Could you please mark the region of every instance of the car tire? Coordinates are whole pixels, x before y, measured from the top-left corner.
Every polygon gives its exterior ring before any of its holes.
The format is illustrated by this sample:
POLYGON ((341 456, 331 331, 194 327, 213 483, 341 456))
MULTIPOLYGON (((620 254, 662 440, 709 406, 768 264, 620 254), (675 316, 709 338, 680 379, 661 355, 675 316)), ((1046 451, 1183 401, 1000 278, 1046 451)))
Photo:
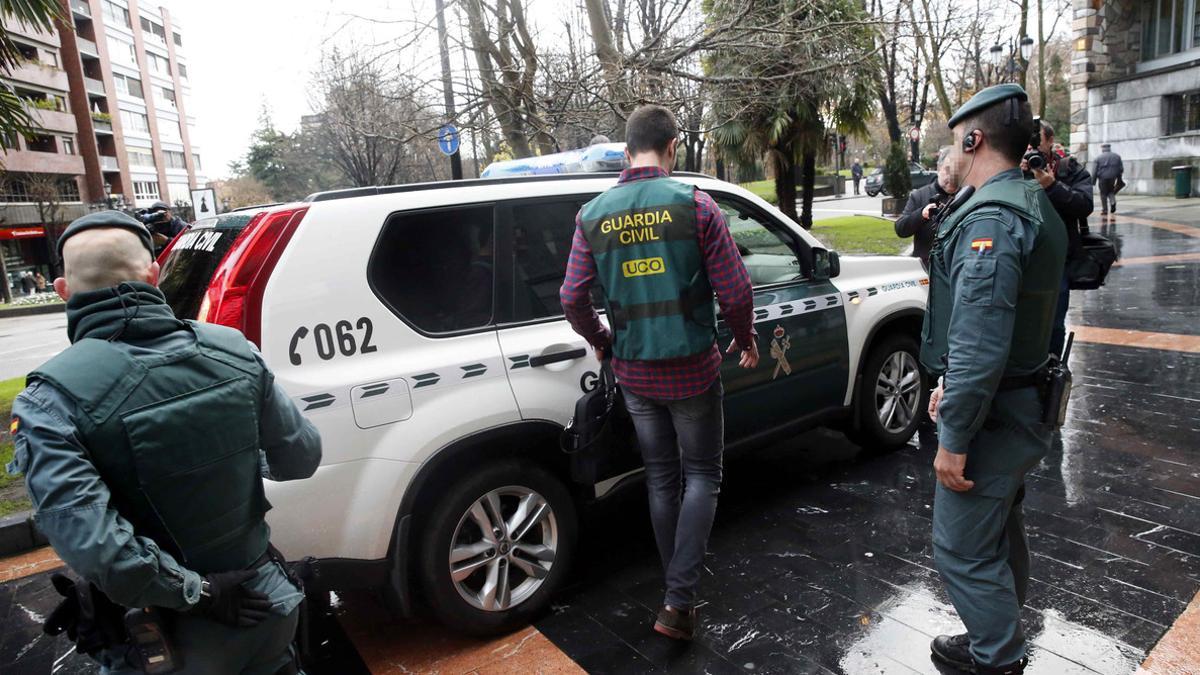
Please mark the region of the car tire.
POLYGON ((856 394, 857 417, 850 437, 865 449, 873 451, 888 451, 897 449, 908 442, 925 416, 929 393, 927 377, 919 363, 919 342, 915 336, 902 333, 894 333, 884 337, 872 346, 864 362, 856 394))
POLYGON ((418 567, 424 593, 436 617, 453 629, 476 635, 490 635, 508 632, 529 623, 549 602, 567 574, 577 537, 577 520, 574 502, 561 481, 536 463, 506 459, 472 469, 462 479, 444 491, 445 499, 434 508, 423 529, 418 567), (491 537, 485 537, 481 523, 492 524, 491 537), (523 508, 527 518, 518 522, 517 514, 523 508), (501 514, 498 520, 493 514, 497 504, 501 514), (530 522, 539 510, 543 511, 540 519, 530 522), (506 532, 509 526, 525 532, 506 532))
POLYGON ((875 190, 867 189, 866 190, 867 195, 871 197, 875 197, 879 194, 879 190, 875 190))

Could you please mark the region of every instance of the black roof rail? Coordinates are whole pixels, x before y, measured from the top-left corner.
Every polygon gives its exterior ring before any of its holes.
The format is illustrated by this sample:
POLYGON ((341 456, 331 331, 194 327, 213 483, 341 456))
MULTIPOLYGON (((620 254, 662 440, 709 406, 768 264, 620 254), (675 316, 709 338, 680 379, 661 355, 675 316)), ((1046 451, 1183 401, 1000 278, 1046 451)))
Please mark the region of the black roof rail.
MULTIPOLYGON (((552 174, 457 180, 452 180, 384 186, 363 187, 314 193, 302 200, 308 202, 318 202, 386 194, 391 194, 436 189, 512 184, 538 182, 604 178, 611 178, 617 176, 619 172, 588 172, 584 173, 552 174)), ((705 174, 693 172, 671 172, 673 176, 715 179, 705 174)))

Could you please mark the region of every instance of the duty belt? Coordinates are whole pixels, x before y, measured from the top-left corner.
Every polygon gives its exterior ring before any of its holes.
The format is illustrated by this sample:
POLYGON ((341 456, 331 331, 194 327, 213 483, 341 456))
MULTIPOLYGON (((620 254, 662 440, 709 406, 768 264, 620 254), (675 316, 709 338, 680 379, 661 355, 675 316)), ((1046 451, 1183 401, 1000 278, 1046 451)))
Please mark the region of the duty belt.
POLYGON ((1032 387, 1040 387, 1045 383, 1049 372, 1044 368, 1032 373, 1021 375, 1005 376, 1000 381, 997 391, 1005 391, 1021 389, 1032 387))

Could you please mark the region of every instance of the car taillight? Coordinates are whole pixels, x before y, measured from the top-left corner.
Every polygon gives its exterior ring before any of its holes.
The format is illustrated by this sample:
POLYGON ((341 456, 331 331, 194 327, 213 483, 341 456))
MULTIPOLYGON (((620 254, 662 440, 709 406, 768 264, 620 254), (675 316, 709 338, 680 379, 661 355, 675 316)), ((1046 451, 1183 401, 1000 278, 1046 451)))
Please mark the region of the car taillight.
POLYGON ((308 206, 258 213, 246 225, 218 266, 200 306, 197 320, 237 328, 250 340, 261 347, 261 323, 263 291, 273 269, 298 225, 308 210, 308 206))

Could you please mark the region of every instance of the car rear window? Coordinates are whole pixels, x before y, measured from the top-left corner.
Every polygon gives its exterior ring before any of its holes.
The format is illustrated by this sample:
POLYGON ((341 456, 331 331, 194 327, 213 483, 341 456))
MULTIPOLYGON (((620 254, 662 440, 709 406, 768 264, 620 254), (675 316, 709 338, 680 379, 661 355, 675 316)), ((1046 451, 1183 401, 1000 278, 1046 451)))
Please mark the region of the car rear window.
POLYGON ((244 214, 231 214, 197 221, 188 228, 175 243, 163 265, 160 273, 159 286, 177 317, 181 319, 194 319, 197 315, 213 274, 239 234, 257 212, 249 212, 244 214))

